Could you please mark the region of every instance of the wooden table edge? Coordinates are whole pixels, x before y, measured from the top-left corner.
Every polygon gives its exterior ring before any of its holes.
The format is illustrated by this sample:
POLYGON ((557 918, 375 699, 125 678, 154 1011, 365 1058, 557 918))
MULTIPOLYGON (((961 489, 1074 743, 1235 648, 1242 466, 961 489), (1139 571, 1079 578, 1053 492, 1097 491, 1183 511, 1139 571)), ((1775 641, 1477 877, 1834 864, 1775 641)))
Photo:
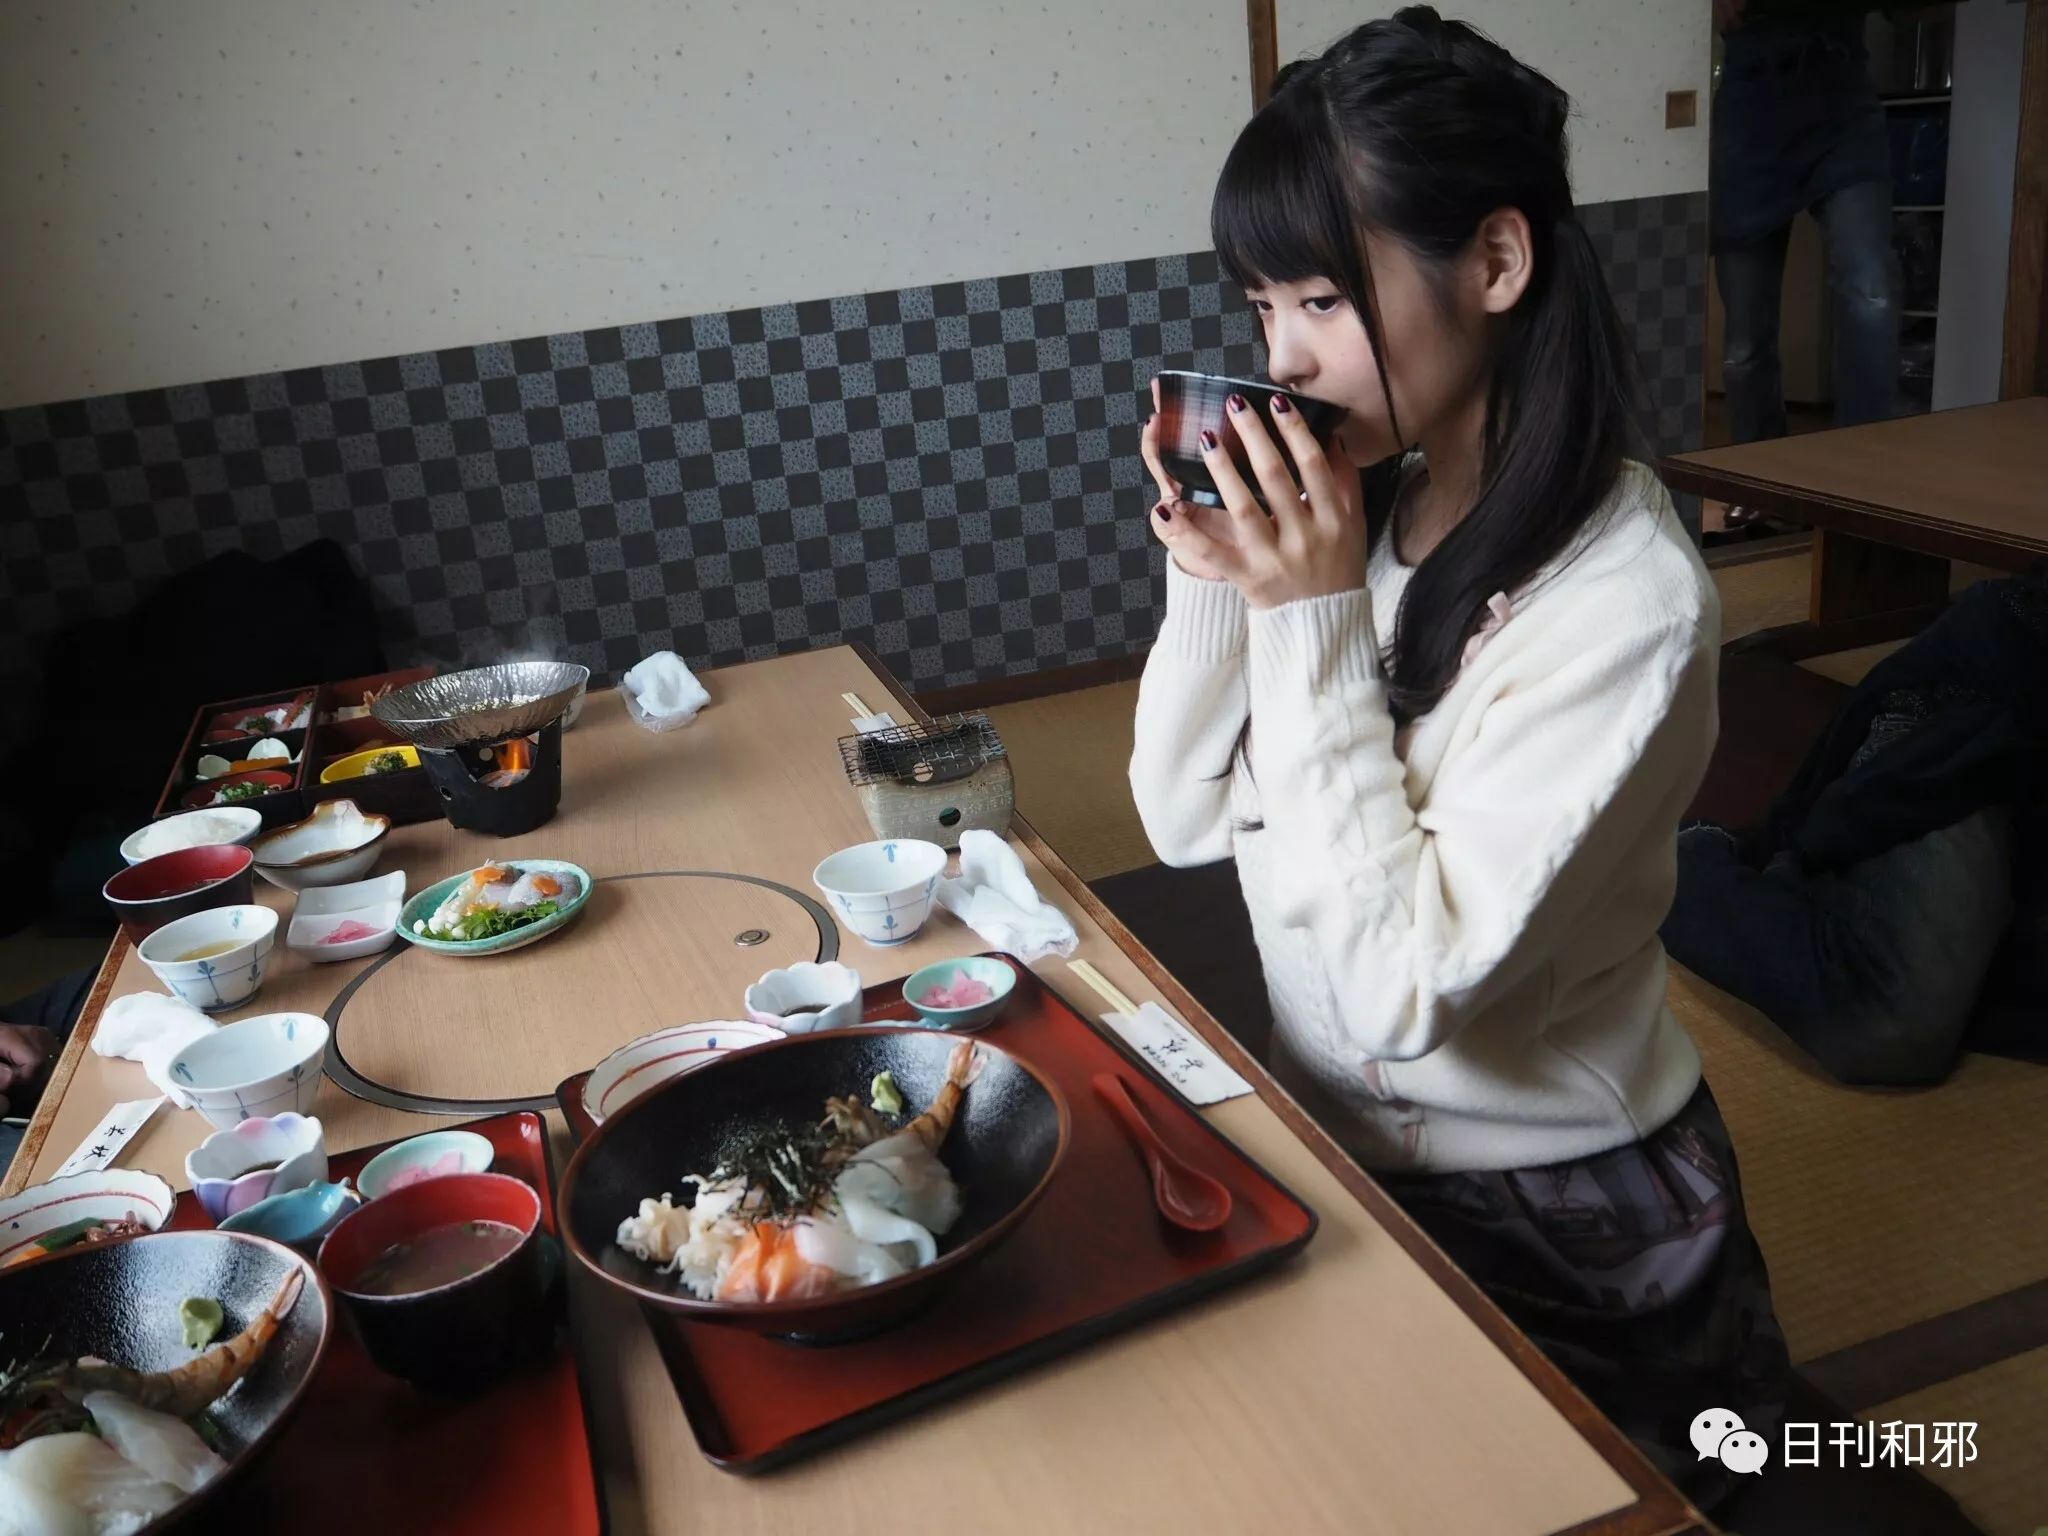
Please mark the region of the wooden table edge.
POLYGON ((117 931, 101 964, 67 1041, 59 1053, 4 1179, 0 1179, 0 1197, 12 1196, 28 1185, 30 1171, 40 1158, 58 1109, 108 1001, 128 943, 125 932, 117 931))
MULTIPOLYGON (((1712 1529, 1680 1493, 1501 1310, 1367 1174, 1165 968, 1043 839, 1020 811, 1012 823, 1019 838, 1188 1023, 1254 1087, 1255 1092, 1316 1157, 1566 1419, 1637 1496, 1634 1503, 1556 1532, 1552 1536, 1683 1536, 1712 1529)), ((931 718, 867 644, 858 640, 846 643, 913 721, 931 718)))
POLYGON ((1667 457, 1659 462, 1658 471, 1670 489, 1753 508, 1873 542, 1938 557, 2007 569, 2022 569, 2048 553, 2048 540, 1999 535, 1980 529, 1829 492, 1792 485, 1702 463, 1691 454, 1667 457))

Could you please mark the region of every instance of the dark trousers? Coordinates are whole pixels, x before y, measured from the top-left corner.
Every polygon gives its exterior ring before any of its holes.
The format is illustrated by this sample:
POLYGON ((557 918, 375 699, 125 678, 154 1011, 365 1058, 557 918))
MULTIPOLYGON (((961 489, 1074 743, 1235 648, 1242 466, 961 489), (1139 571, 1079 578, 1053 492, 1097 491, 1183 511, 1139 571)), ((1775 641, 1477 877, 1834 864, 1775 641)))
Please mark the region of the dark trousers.
MULTIPOLYGON (((1848 186, 1821 199, 1812 210, 1823 234, 1834 321, 1833 360, 1836 426, 1847 426, 1897 415, 1901 278, 1892 244, 1892 189, 1888 182, 1867 181, 1848 186)), ((1786 423, 1779 344, 1784 266, 1790 227, 1755 241, 1723 250, 1714 261, 1725 314, 1724 383, 1734 442, 1748 442, 1784 436, 1786 423)))
POLYGON ((1781 854, 1760 870, 1742 863, 1731 835, 1709 824, 1688 828, 1680 834, 1678 894, 1660 933, 1672 959, 1758 1009, 1840 1081, 1859 1084, 1910 1085, 1940 1081, 1954 1062, 2012 915, 2010 819, 2003 810, 1982 811, 1837 872, 1805 873, 1791 854, 1781 854))

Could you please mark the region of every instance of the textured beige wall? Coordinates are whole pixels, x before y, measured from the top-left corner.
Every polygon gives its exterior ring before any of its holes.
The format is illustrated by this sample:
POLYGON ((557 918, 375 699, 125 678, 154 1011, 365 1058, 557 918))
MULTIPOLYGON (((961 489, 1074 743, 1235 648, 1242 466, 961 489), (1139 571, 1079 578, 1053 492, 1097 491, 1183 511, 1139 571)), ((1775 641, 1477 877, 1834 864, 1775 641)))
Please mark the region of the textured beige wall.
POLYGON ((1212 176, 1250 101, 1242 0, 925 0, 344 0, 0 0, 0 406, 762 303, 1202 248, 1212 176))
MULTIPOLYGON (((1473 24, 1529 64, 1546 72, 1575 99, 1571 131, 1575 192, 1581 203, 1700 191, 1707 186, 1707 114, 1711 67, 1711 7, 1706 0, 1437 0, 1441 13, 1473 24), (1665 92, 1686 89, 1699 92, 1698 127, 1680 130, 1664 129, 1665 92)), ((1343 0, 1277 0, 1281 60, 1317 52, 1350 28, 1394 7, 1343 0)))

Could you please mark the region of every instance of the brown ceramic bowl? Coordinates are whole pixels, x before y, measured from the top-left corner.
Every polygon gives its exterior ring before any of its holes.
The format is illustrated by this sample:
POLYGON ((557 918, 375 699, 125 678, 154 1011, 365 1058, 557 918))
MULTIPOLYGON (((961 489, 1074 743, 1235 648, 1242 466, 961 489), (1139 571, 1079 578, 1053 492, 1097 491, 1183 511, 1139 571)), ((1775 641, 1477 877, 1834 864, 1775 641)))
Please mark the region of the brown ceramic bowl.
POLYGON ((766 1122, 813 1123, 830 1096, 866 1096, 874 1076, 890 1071, 909 1107, 923 1109, 936 1097, 959 1037, 922 1028, 864 1027, 794 1037, 733 1053, 659 1086, 605 1120, 572 1159, 560 1188, 564 1235, 571 1252, 591 1272, 644 1304, 690 1319, 823 1343, 858 1337, 907 1318, 1015 1231, 1055 1177, 1070 1140, 1070 1113, 1058 1086, 1023 1059, 985 1042, 982 1073, 968 1089, 940 1155, 965 1195, 964 1213, 940 1241, 936 1262, 886 1281, 821 1297, 751 1304, 699 1300, 676 1278, 625 1252, 614 1240, 621 1220, 636 1213, 641 1200, 666 1193, 683 1202, 691 1191, 679 1175, 712 1168, 732 1136, 766 1122))
POLYGON ((235 844, 216 844, 185 848, 147 859, 114 875, 103 886, 103 897, 132 942, 137 943, 173 920, 218 907, 250 904, 253 900, 253 852, 247 847, 235 844))

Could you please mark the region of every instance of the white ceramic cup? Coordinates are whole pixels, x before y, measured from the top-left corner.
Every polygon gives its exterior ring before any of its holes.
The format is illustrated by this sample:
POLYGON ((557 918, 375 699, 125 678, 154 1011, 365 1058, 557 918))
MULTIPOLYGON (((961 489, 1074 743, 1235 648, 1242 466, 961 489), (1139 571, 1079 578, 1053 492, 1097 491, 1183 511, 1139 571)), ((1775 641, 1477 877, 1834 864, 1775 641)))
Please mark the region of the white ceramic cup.
POLYGON ((329 1037, 328 1025, 319 1016, 302 1013, 277 1013, 241 1020, 194 1039, 169 1060, 169 1077, 211 1124, 226 1130, 251 1117, 309 1113, 316 1098, 329 1037))
POLYGON ((254 997, 266 975, 279 921, 276 911, 253 903, 215 908, 185 916, 161 927, 142 941, 137 953, 162 984, 183 1001, 208 1012, 236 1008, 254 997), (223 945, 229 946, 197 960, 182 957, 223 945))
POLYGON ((813 881, 828 899, 840 922, 865 942, 876 947, 891 947, 908 941, 920 931, 931 913, 938 882, 949 860, 946 851, 934 843, 899 838, 857 845, 829 856, 814 870, 813 881))

